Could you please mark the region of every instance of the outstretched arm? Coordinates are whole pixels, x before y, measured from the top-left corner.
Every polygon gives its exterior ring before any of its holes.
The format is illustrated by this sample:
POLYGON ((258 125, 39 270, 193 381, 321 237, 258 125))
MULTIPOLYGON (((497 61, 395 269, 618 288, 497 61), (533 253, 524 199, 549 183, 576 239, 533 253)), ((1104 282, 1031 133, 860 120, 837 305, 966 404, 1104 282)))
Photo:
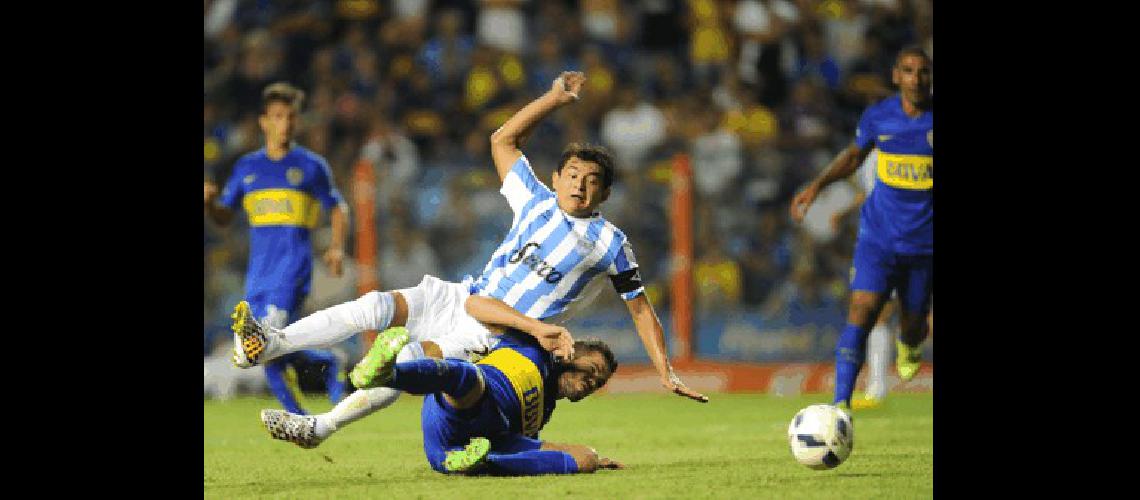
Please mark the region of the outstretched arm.
POLYGON ((709 402, 707 397, 685 386, 683 382, 677 377, 668 361, 664 339, 663 328, 650 303, 643 293, 636 298, 626 301, 628 307, 638 334, 653 364, 661 378, 661 382, 664 387, 679 395, 685 396, 700 402, 709 402))
POLYGON ((553 83, 550 90, 518 111, 491 135, 491 152, 495 166, 501 180, 505 179, 512 166, 522 153, 519 148, 520 142, 538 122, 557 109, 578 99, 578 93, 586 77, 581 72, 563 72, 553 83))
POLYGON ((853 143, 837 155, 837 156, 819 176, 815 179, 802 191, 794 197, 791 206, 791 217, 798 223, 802 221, 808 209, 821 190, 837 180, 848 177, 859 168, 872 149, 869 145, 866 149, 860 148, 857 144, 853 143))
POLYGON ((551 352, 558 358, 569 359, 573 357, 573 346, 574 340, 568 330, 561 326, 548 324, 536 319, 524 315, 500 300, 490 297, 471 295, 466 299, 464 307, 468 314, 477 320, 487 324, 502 326, 515 329, 529 334, 537 339, 543 348, 551 352))

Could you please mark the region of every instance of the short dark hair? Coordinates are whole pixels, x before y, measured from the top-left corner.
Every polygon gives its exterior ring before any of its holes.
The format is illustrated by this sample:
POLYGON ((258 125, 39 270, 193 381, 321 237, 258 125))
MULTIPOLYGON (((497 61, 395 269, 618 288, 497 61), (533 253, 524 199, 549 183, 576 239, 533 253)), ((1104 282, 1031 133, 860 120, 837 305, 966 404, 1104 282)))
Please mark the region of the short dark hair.
MULTIPOLYGON (((604 358, 611 377, 616 371, 618 367, 618 363, 615 358, 613 353, 609 346, 601 340, 597 338, 588 338, 581 340, 575 340, 574 345, 575 353, 591 351, 600 353, 604 358)), ((606 385, 603 383, 600 387, 606 385)))
POLYGON ((266 113, 270 103, 275 102, 280 102, 293 107, 298 110, 301 108, 305 95, 303 91, 286 82, 277 82, 267 86, 262 92, 261 113, 266 113))
POLYGON ((613 184, 614 178, 614 160, 612 154, 604 147, 599 145, 571 143, 564 150, 555 171, 561 174, 562 169, 571 157, 576 157, 583 161, 589 161, 598 164, 602 171, 603 188, 608 188, 613 184))
POLYGON ((932 63, 931 58, 926 53, 922 46, 916 44, 912 44, 906 46, 899 51, 895 61, 895 66, 897 66, 903 57, 907 55, 912 55, 921 57, 928 63, 932 63))

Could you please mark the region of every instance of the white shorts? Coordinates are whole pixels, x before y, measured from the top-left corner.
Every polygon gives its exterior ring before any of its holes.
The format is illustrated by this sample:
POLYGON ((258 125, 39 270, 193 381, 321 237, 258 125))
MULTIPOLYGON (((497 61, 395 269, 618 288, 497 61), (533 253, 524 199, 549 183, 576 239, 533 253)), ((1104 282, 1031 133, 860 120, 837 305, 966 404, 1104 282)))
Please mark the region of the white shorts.
POLYGON ((426 274, 416 287, 395 290, 403 296, 408 305, 408 318, 405 326, 412 342, 431 341, 440 346, 444 357, 475 360, 487 355, 499 343, 499 337, 465 311, 465 301, 469 294, 466 286, 458 283, 447 282, 426 274))

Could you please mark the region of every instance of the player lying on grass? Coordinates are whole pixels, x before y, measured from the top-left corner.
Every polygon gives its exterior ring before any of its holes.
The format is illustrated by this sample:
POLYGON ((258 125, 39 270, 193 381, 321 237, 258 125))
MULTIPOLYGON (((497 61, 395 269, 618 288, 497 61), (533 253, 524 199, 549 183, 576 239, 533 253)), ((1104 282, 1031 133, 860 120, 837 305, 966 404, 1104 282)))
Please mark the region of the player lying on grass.
MULTIPOLYGON (((568 474, 593 472, 602 468, 621 469, 623 464, 599 456, 594 449, 583 445, 552 443, 538 439, 539 432, 549 420, 559 399, 579 401, 604 386, 618 366, 609 347, 598 339, 574 342, 574 357, 560 363, 533 338, 510 331, 503 334, 496 349, 477 363, 456 359, 423 359, 397 363, 397 355, 410 339, 405 329, 389 329, 378 336, 369 353, 352 371, 350 379, 361 387, 386 386, 413 394, 423 394, 422 425, 424 448, 430 467, 441 473, 513 475, 568 474)), ((305 417, 274 409, 262 410, 262 419, 274 437, 308 431, 305 417)))
MULTIPOLYGON (((471 295, 452 305, 462 313, 463 321, 440 324, 429 322, 434 328, 423 327, 417 322, 418 328, 394 327, 388 330, 404 332, 410 338, 396 355, 396 362, 449 358, 477 360, 490 353, 490 348, 481 352, 466 350, 455 339, 467 339, 476 335, 489 338, 483 342, 498 344, 501 333, 507 328, 533 337, 538 345, 564 360, 573 357, 573 338, 565 327, 549 324, 526 316, 497 299, 471 295), (417 336, 425 339, 413 343, 417 336)), ((347 398, 328 413, 305 417, 299 421, 303 428, 299 431, 275 433, 270 429, 274 438, 290 441, 304 448, 314 448, 340 426, 368 415, 367 408, 361 397, 354 406, 351 399, 347 398), (347 421, 346 415, 353 418, 347 421)), ((262 346, 261 359, 273 359, 276 349, 283 349, 277 344, 289 342, 285 331, 266 328, 252 317, 245 302, 240 302, 235 310, 233 328, 246 345, 257 343, 262 346)), ((354 394, 373 394, 380 385, 373 382, 370 375, 357 371, 353 383, 358 389, 354 394)))

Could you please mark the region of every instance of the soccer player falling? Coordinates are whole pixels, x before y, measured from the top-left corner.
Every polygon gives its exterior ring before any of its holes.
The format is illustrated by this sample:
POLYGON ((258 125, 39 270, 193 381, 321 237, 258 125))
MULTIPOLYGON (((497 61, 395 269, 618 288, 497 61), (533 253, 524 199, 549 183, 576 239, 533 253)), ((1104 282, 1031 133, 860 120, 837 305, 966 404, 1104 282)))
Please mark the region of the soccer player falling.
MULTIPOLYGON (((639 337, 666 390, 705 403, 709 398, 685 386, 668 363, 662 326, 644 292, 633 250, 624 233, 602 217, 596 210, 609 197, 614 171, 613 158, 604 148, 571 144, 564 152, 547 188, 535 175, 518 145, 539 121, 561 107, 577 101, 586 76, 579 72, 563 72, 553 83, 550 90, 521 109, 491 136, 492 158, 503 184, 500 190, 514 213, 511 229, 477 279, 469 277, 462 283, 449 283, 427 275, 417 287, 385 292, 373 291, 359 298, 315 313, 281 329, 264 327, 253 320, 241 303, 234 312, 235 354, 238 366, 251 366, 296 350, 335 344, 363 331, 406 326, 411 340, 398 354, 397 363, 428 357, 473 359, 492 350, 500 339, 464 309, 465 300, 470 294, 495 298, 533 319, 560 323, 566 321, 600 291, 598 276, 605 273, 628 308, 639 337)), ((269 430, 274 437, 311 448, 347 424, 390 405, 401 393, 396 389, 380 387, 355 391, 326 414, 302 418, 308 430, 302 439, 269 430)), ((538 321, 518 326, 527 333, 566 346, 570 333, 538 321)))

